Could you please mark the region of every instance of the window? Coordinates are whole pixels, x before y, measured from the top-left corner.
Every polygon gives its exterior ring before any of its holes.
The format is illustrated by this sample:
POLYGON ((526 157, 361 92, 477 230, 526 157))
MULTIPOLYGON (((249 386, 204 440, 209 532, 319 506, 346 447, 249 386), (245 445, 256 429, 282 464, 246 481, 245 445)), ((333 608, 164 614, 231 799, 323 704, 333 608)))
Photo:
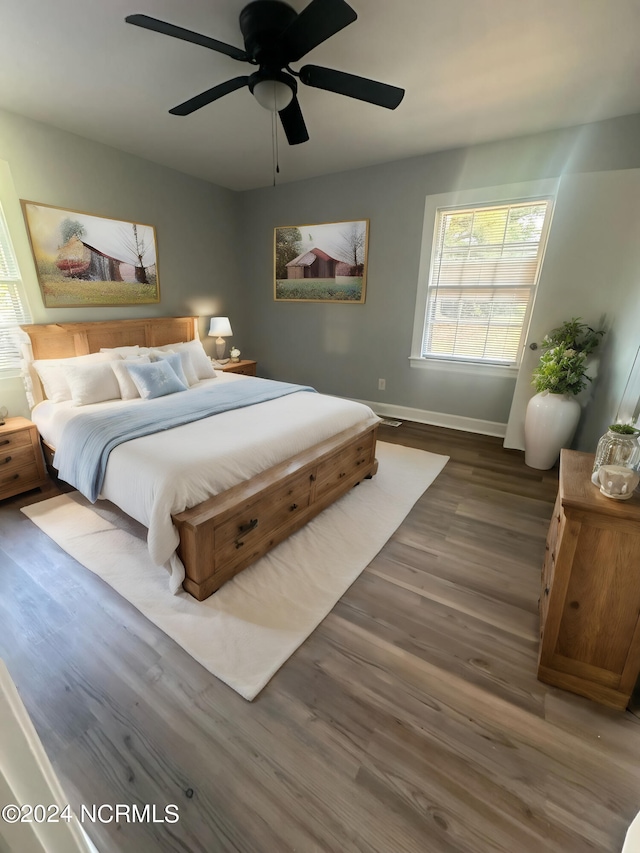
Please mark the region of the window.
POLYGON ((474 206, 437 209, 419 357, 510 366, 518 364, 546 243, 552 204, 550 198, 538 198, 474 206))
POLYGON ((20 357, 19 346, 15 338, 15 334, 20 324, 31 322, 30 314, 25 300, 22 293, 22 285, 17 262, 9 234, 2 207, 0 205, 0 371, 11 369, 18 369, 20 365, 20 357))

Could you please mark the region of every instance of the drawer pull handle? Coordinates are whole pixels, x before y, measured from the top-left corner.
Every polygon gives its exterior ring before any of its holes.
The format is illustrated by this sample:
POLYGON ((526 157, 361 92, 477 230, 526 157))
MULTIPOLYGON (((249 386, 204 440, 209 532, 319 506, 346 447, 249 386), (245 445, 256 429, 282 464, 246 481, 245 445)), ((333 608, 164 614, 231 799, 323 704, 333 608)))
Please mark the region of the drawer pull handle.
POLYGON ((339 474, 339 478, 344 478, 342 477, 346 476, 346 472, 342 472, 339 474))
POLYGON ((363 450, 363 446, 359 446, 357 449, 357 452, 359 452, 363 450))
POLYGON ((0 446, 2 446, 10 444, 10 440, 8 439, 4 439, 6 440, 0 441, 0 446))
POLYGON ((547 597, 549 594, 550 589, 547 585, 544 590, 544 593, 547 597))
POLYGON ((297 509, 298 507, 299 506, 295 503, 294 503, 290 506, 290 510, 293 511, 297 509))
POLYGON ((253 530, 257 527, 258 523, 258 519, 257 518, 249 520, 249 524, 239 525, 239 533, 247 533, 253 530))
POLYGON ((12 458, 10 455, 0 462, 1 466, 10 462, 12 458))
POLYGON ((310 482, 315 482, 316 480, 316 476, 315 474, 311 474, 309 480, 310 478, 310 482))
MULTIPOLYGON (((250 520, 247 524, 241 525, 240 524, 238 530, 240 534, 245 534, 250 532, 255 529, 258 525, 258 519, 256 518, 250 520)), ((244 541, 237 539, 235 543, 236 550, 240 548, 244 545, 244 541)))

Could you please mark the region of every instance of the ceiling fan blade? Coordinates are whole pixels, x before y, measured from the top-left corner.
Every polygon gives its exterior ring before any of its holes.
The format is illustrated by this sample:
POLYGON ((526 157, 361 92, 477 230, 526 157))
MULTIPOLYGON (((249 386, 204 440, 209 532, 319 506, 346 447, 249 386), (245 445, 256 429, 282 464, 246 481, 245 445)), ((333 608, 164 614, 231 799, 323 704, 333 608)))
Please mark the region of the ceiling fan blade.
POLYGON ((297 61, 317 46, 357 19, 357 13, 343 0, 312 0, 283 32, 280 37, 289 63, 297 61))
POLYGON ((302 144, 310 139, 297 97, 294 96, 292 100, 288 106, 279 112, 280 119, 288 141, 290 145, 302 144))
POLYGON ((216 100, 248 84, 249 76, 241 76, 227 81, 201 93, 196 96, 173 108, 169 112, 174 115, 186 116, 216 100))
POLYGON ((244 61, 248 59, 247 55, 244 50, 209 37, 160 20, 143 14, 132 14, 125 18, 125 22, 203 46, 231 57, 235 59, 244 61))
POLYGON ((322 89, 364 101, 390 109, 395 109, 403 99, 406 90, 400 88, 336 70, 313 65, 306 65, 299 72, 300 81, 309 86, 322 89))

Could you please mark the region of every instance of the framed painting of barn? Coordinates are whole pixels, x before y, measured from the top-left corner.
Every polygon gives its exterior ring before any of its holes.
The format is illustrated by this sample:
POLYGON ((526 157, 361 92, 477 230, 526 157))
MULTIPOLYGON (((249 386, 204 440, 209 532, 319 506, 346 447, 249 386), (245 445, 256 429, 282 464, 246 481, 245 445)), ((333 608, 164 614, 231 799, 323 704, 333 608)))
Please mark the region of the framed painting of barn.
POLYGON ((367 271, 368 233, 369 220, 358 220, 322 224, 275 227, 274 266, 274 300, 279 301, 312 302, 333 302, 345 304, 361 304, 365 302, 367 271))
POLYGON ((124 306, 155 303, 160 301, 156 237, 154 226, 97 216, 29 201, 21 201, 45 308, 75 307, 124 306))

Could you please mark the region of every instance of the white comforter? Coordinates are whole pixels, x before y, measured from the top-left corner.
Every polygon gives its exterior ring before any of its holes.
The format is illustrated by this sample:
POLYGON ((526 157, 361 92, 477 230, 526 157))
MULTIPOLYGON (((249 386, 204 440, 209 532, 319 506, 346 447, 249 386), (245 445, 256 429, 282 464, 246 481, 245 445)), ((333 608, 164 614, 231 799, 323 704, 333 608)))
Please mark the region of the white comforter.
MULTIPOLYGON (((101 498, 109 500, 148 528, 148 549, 155 563, 169 570, 171 591, 179 592, 184 576, 184 568, 175 551, 180 540, 171 516, 231 487, 341 431, 376 416, 366 405, 338 398, 309 392, 299 392, 267 402, 215 415, 198 421, 121 444, 110 453, 101 498)), ((74 407, 71 402, 53 404, 47 400, 33 408, 32 417, 45 441, 55 447, 66 424, 80 413, 144 404, 143 400, 119 401, 74 407)), ((193 394, 206 384, 246 380, 243 376, 218 372, 216 379, 205 380, 184 393, 193 394)))

